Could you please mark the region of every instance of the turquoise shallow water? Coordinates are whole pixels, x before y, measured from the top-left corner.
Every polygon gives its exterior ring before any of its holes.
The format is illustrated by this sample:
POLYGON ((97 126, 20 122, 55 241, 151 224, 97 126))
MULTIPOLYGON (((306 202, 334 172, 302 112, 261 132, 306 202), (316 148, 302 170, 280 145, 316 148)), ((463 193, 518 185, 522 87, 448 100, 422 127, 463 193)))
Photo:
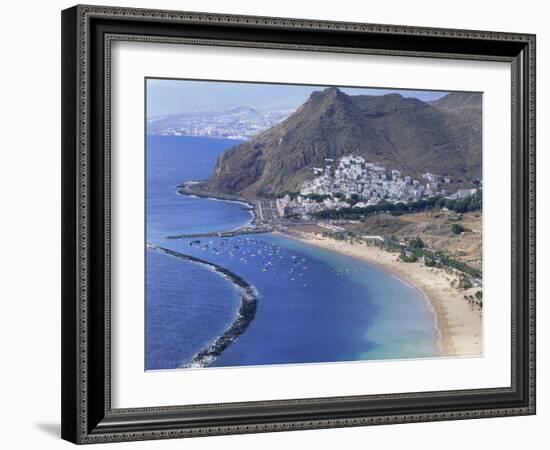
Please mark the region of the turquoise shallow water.
MULTIPOLYGON (((148 136, 147 240, 153 243, 221 265, 242 277, 255 287, 259 296, 256 316, 244 333, 211 364, 218 367, 250 365, 348 361, 374 359, 430 357, 439 355, 434 315, 421 293, 395 277, 362 261, 282 237, 268 234, 222 238, 168 240, 166 235, 232 229, 250 220, 250 213, 239 204, 177 195, 175 187, 183 181, 202 179, 210 175, 218 155, 236 141, 203 138, 148 136)), ((239 307, 239 294, 230 281, 206 267, 147 250, 146 369, 167 369, 180 367, 223 332, 230 324, 239 307)))

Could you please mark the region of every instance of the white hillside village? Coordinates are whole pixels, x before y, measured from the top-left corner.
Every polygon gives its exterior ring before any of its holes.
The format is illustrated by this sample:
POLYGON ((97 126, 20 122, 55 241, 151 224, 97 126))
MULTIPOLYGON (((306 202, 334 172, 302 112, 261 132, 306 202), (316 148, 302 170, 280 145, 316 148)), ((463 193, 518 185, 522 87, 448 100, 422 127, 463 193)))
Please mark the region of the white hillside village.
MULTIPOLYGON (((299 195, 292 197, 288 194, 277 200, 277 209, 280 216, 300 215, 309 214, 328 209, 340 209, 346 207, 361 208, 376 204, 383 200, 395 203, 401 202, 405 203, 435 196, 445 196, 449 194, 443 186, 451 184, 451 177, 438 175, 428 172, 422 175, 423 182, 413 179, 409 176, 403 176, 399 170, 388 169, 374 163, 368 162, 361 156, 347 155, 340 158, 336 164, 333 159, 326 158, 324 167, 313 167, 314 178, 303 183, 300 190, 299 195)), ((465 198, 475 193, 477 189, 461 189, 447 198, 465 198)))

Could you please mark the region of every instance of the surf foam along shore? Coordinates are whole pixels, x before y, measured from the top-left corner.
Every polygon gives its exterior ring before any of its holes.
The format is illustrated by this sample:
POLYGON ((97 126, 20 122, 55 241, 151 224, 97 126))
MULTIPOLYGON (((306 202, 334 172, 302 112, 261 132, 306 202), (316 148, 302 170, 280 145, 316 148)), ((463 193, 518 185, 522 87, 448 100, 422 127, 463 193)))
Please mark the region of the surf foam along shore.
POLYGON ((228 279, 239 289, 241 300, 240 306, 235 319, 227 329, 212 343, 200 351, 187 363, 180 366, 182 368, 190 368, 207 367, 233 342, 245 331, 256 315, 258 296, 255 288, 238 275, 219 265, 196 257, 178 252, 153 244, 148 243, 147 247, 152 250, 160 252, 180 259, 207 266, 228 279))

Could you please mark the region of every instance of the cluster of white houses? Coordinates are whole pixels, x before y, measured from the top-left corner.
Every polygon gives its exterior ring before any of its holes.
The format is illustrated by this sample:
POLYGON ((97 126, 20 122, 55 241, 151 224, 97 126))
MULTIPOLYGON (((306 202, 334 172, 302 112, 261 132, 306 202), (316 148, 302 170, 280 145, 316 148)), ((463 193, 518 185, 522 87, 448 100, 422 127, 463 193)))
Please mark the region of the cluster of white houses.
POLYGON ((283 217, 298 215, 307 215, 327 209, 338 209, 351 206, 348 202, 335 197, 327 197, 320 201, 305 196, 299 195, 294 198, 287 194, 282 198, 277 199, 276 204, 278 214, 283 217))
MULTIPOLYGON (((299 195, 293 198, 289 195, 277 200, 277 209, 281 216, 310 214, 327 209, 338 209, 352 205, 358 208, 376 204, 382 200, 405 203, 438 195, 446 196, 448 192, 442 187, 446 184, 452 183, 450 177, 438 175, 428 172, 422 175, 423 182, 413 179, 409 176, 403 176, 399 170, 389 170, 377 164, 368 162, 361 156, 347 155, 342 157, 336 162, 332 159, 325 159, 325 166, 313 168, 314 178, 303 183, 299 195)), ((475 191, 468 190, 468 195, 472 195, 475 191)))

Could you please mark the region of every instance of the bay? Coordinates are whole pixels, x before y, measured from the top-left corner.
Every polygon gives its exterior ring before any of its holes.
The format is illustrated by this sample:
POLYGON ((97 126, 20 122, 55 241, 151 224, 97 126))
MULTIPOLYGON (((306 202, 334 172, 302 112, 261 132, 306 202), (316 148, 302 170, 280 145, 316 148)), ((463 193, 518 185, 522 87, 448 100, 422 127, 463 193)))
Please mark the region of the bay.
MULTIPOLYGON (((257 314, 245 331, 211 364, 216 367, 350 361, 376 359, 430 357, 439 355, 435 317, 422 293, 390 274, 359 260, 273 234, 195 239, 166 239, 169 235, 229 230, 250 222, 250 212, 237 203, 178 195, 176 187, 183 182, 204 179, 211 174, 218 156, 225 150, 239 143, 232 140, 191 137, 150 135, 148 139, 147 166, 147 242, 218 264, 238 275, 254 286, 258 294, 257 314)), ((203 266, 149 250, 147 258, 147 298, 146 369, 171 369, 183 366, 198 352, 211 343, 228 327, 238 310, 239 292, 228 279, 203 266)))

